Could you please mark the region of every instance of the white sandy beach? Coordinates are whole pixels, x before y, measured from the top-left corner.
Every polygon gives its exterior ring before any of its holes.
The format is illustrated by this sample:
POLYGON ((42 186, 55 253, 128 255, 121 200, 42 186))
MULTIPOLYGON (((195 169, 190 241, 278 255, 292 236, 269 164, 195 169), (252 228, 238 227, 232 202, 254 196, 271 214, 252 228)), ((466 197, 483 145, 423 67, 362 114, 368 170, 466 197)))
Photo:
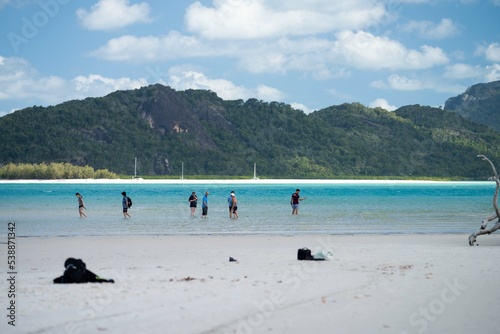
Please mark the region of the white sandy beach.
MULTIPOLYGON (((498 307, 500 303, 498 252, 500 248, 500 237, 496 235, 478 237, 479 247, 469 247, 466 235, 256 236, 153 236, 16 238, 16 327, 8 325, 9 317, 3 316, 0 333, 472 333, 498 333, 498 307), (51 280, 63 274, 63 264, 67 257, 80 258, 86 262, 87 268, 104 278, 115 278, 116 284, 53 284, 51 280), (296 252, 301 247, 332 252, 333 256, 327 261, 296 261, 296 252), (229 257, 235 258, 239 262, 229 262, 229 257)), ((5 268, 6 240, 2 237, 2 308, 7 315, 9 283, 5 268)))
POLYGON ((133 178, 129 179, 52 179, 46 180, 38 179, 34 180, 32 179, 0 180, 0 184, 12 184, 41 183, 92 184, 292 184, 290 185, 299 184, 437 184, 442 183, 446 184, 457 183, 477 183, 482 182, 495 183, 492 181, 445 181, 423 180, 392 180, 388 179, 378 180, 367 180, 361 179, 357 180, 351 179, 250 179, 181 179, 152 179, 133 178))

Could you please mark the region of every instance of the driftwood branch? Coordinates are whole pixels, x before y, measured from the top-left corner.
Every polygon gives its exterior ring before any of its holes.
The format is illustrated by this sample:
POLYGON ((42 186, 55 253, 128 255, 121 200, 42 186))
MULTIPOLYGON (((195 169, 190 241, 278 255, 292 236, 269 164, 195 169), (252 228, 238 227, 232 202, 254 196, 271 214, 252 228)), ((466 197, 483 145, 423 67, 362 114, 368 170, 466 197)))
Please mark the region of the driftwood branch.
POLYGON ((493 178, 496 183, 496 186, 493 198, 493 205, 495 212, 485 218, 482 222, 479 230, 473 233, 469 237, 469 245, 473 246, 476 242, 477 236, 486 234, 490 234, 494 232, 500 228, 500 211, 498 205, 498 197, 500 186, 500 181, 496 169, 494 165, 486 156, 482 155, 478 155, 478 157, 485 161, 489 163, 492 169, 494 175, 493 178), (489 222, 496 219, 498 220, 491 228, 487 228, 489 222))

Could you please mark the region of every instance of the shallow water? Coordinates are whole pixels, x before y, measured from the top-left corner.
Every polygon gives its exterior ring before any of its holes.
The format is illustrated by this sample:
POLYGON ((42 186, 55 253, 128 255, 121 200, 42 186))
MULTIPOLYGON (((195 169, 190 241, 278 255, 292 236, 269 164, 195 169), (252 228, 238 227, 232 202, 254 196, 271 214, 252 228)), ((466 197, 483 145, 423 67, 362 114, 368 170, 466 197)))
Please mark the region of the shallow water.
POLYGON ((17 236, 125 235, 202 234, 348 234, 442 234, 471 233, 478 228, 482 219, 493 211, 492 200, 495 186, 494 182, 366 183, 359 182, 329 183, 304 183, 298 182, 287 184, 242 184, 220 183, 178 184, 137 182, 126 184, 107 183, 101 184, 53 182, 9 183, 0 183, 0 220, 3 226, 0 235, 7 234, 7 222, 16 222, 17 236), (227 197, 232 189, 237 193, 240 219, 228 219, 227 197), (292 216, 289 200, 296 187, 301 188, 301 197, 308 197, 301 203, 298 216, 292 216), (132 219, 124 219, 121 210, 121 191, 126 191, 133 200, 131 211, 132 219), (188 198, 192 191, 196 191, 199 198, 196 218, 190 218, 188 198), (208 219, 201 219, 201 198, 206 190, 210 191, 208 219), (79 218, 76 191, 84 196, 88 218, 79 218))

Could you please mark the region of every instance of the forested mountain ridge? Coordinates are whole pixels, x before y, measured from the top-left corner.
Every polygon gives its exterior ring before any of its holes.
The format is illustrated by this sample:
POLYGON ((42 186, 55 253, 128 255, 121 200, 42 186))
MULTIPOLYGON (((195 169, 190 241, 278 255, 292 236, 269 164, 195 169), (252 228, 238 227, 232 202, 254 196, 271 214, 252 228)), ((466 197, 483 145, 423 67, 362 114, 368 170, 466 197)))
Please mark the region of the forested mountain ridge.
POLYGON ((257 163, 259 176, 285 178, 318 178, 356 176, 422 176, 474 178, 483 179, 490 173, 476 158, 476 154, 485 154, 494 161, 500 159, 500 134, 463 118, 455 113, 417 105, 403 107, 392 113, 379 108, 369 108, 357 103, 329 107, 307 115, 283 103, 260 101, 256 99, 225 101, 212 92, 201 90, 176 91, 168 87, 157 84, 135 90, 114 92, 104 97, 65 102, 55 106, 26 108, 0 118, 0 164, 13 163, 67 162, 129 175, 134 173, 134 157, 138 158, 138 171, 140 175, 180 175, 183 162, 185 175, 252 176, 253 164, 257 163))
POLYGON ((444 108, 446 110, 455 112, 468 119, 474 122, 485 125, 494 129, 500 132, 500 81, 496 81, 494 82, 477 84, 470 87, 463 93, 455 97, 449 98, 446 102, 444 108))

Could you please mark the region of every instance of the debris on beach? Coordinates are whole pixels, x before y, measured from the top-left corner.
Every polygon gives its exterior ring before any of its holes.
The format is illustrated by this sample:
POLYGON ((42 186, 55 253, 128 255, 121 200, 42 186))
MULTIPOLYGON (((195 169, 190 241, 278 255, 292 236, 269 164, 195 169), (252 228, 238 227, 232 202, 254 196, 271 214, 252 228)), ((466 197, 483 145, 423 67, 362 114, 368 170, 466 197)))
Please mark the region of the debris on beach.
POLYGON ((197 279, 189 276, 184 278, 183 278, 178 281, 191 281, 197 279))

